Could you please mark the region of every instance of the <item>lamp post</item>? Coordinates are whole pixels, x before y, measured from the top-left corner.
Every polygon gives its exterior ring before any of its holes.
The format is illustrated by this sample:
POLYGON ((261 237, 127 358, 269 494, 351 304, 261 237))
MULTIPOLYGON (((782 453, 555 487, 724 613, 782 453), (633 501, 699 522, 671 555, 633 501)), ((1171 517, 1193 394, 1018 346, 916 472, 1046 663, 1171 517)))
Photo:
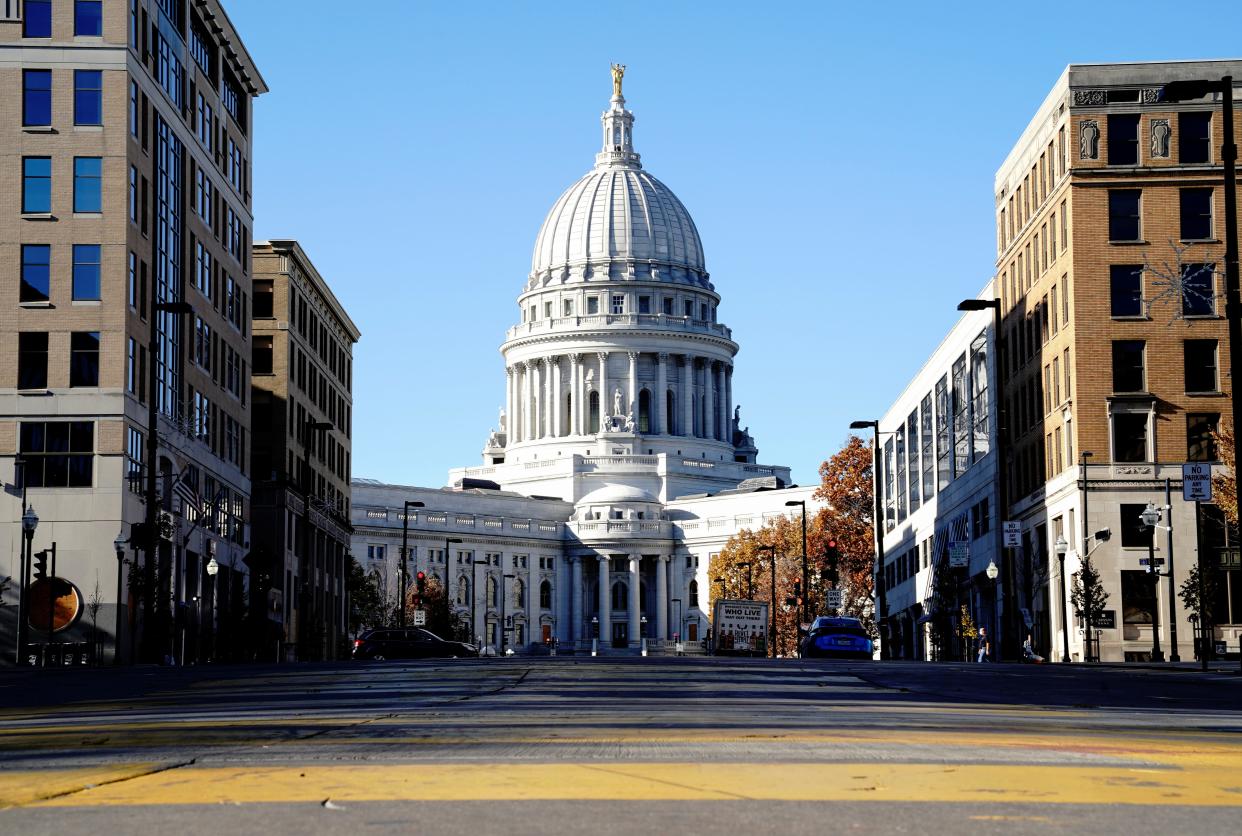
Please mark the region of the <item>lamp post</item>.
POLYGON ((215 578, 219 570, 219 565, 213 554, 206 565, 205 570, 211 581, 211 607, 209 615, 209 622, 211 629, 211 644, 208 658, 214 657, 216 632, 215 626, 216 601, 215 578))
MULTIPOLYGON (((22 599, 27 598, 30 585, 30 579, 32 559, 32 543, 39 519, 32 506, 27 506, 22 516, 23 548, 21 595, 22 599)), ((23 664, 23 657, 28 634, 29 604, 22 610, 18 627, 17 655, 15 661, 17 665, 23 664)), ((25 480, 23 473, 23 485, 25 480)))
POLYGON ((785 503, 785 507, 801 506, 801 521, 802 553, 801 564, 803 595, 803 603, 801 617, 803 622, 809 625, 810 619, 810 582, 808 569, 806 505, 805 500, 790 500, 785 503))
POLYGON ((744 562, 740 562, 737 564, 739 568, 743 566, 746 568, 747 574, 747 596, 748 600, 753 600, 753 583, 752 562, 748 561, 744 562))
POLYGON ((1069 604, 1068 585, 1065 573, 1065 557, 1068 551, 1068 543, 1062 534, 1058 536, 1054 546, 1059 565, 1061 592, 1060 596, 1061 621, 1063 645, 1062 663, 1070 663, 1067 609, 1069 604))
POLYGON ((771 572, 769 627, 770 638, 769 643, 769 653, 772 658, 776 658, 776 554, 774 545, 759 545, 756 550, 769 552, 771 572))
POLYGON ((402 541, 400 559, 399 604, 399 626, 405 627, 405 603, 407 584, 408 525, 409 509, 414 508, 423 508, 425 504, 420 501, 407 501, 403 504, 402 523, 402 541))
MULTIPOLYGON (((450 586, 449 582, 450 572, 449 552, 451 544, 458 544, 463 541, 459 538, 446 537, 444 552, 444 579, 443 586, 445 601, 445 608, 447 620, 445 627, 445 633, 452 631, 452 623, 453 603, 449 597, 450 586)), ((472 632, 474 625, 474 595, 475 589, 470 596, 470 605, 472 625, 472 632)), ((404 597, 401 603, 402 613, 404 613, 404 597)), ((453 636, 448 636, 449 640, 456 640, 455 632, 453 636)), ((474 577, 472 568, 472 583, 474 577)))
POLYGON ((502 569, 499 588, 500 606, 500 646, 499 655, 502 657, 506 655, 507 641, 506 614, 506 595, 507 587, 506 580, 516 578, 516 575, 504 573, 502 566, 502 569))
POLYGON ((968 299, 958 303, 957 310, 965 312, 991 310, 993 314, 993 337, 995 348, 994 374, 996 391, 994 400, 997 419, 995 439, 996 467, 996 492, 999 524, 995 526, 998 553, 1002 555, 1005 579, 1003 598, 1003 614, 1006 622, 1002 630, 1000 646, 1002 659, 1016 659, 1019 655, 1019 647, 1017 619, 1018 612, 1012 551, 1005 546, 1004 524, 1009 514, 1007 499, 1007 417, 1004 392, 1005 342, 1003 338, 1001 301, 998 296, 992 300, 968 299))
MULTIPOLYGON (((1089 492, 1087 460, 1093 457, 1093 452, 1083 450, 1080 454, 1082 477, 1082 516, 1083 548, 1082 552, 1084 564, 1090 559, 1090 527, 1088 513, 1088 504, 1089 492)), ((1092 642, 1092 619, 1091 606, 1085 606, 1084 610, 1085 662, 1093 661, 1092 642)), ((1098 655, 1098 647, 1095 651, 1098 655)))
MULTIPOLYGON (((676 629, 675 634, 676 638, 676 642, 680 643, 683 639, 683 626, 681 622, 682 610, 682 599, 678 598, 671 598, 670 603, 676 605, 676 629)), ((595 623, 596 619, 593 617, 592 622, 595 623)))
POLYGON ((991 628, 995 633, 996 627, 996 582, 999 575, 999 570, 994 561, 990 561, 985 571, 986 576, 991 583, 991 628))
POLYGON ((884 530, 883 509, 883 485, 880 472, 880 454, 879 443, 880 433, 878 420, 860 420, 851 422, 850 429, 871 429, 873 433, 873 475, 874 517, 873 521, 876 555, 875 585, 878 589, 878 603, 879 611, 877 621, 879 628, 881 644, 881 660, 890 659, 890 650, 888 638, 887 608, 883 535, 884 530))
POLYGON ((126 542, 123 532, 118 534, 113 543, 117 559, 117 573, 116 622, 114 638, 114 656, 113 665, 121 665, 121 647, 123 599, 123 574, 126 542))
POLYGON ((1150 535, 1148 546, 1149 555, 1147 570, 1151 577, 1153 585, 1152 626, 1153 632, 1152 661, 1164 661, 1160 642, 1159 627, 1159 612, 1158 599, 1159 577, 1163 574, 1158 571, 1154 550, 1155 535, 1161 516, 1160 510, 1149 501, 1140 515, 1143 525, 1148 528, 1150 535))
MULTIPOLYGON (((1228 330, 1230 379, 1236 382, 1242 379, 1242 301, 1239 297, 1239 268, 1236 167, 1237 151, 1234 138, 1233 97, 1233 76, 1227 75, 1218 80, 1190 80, 1171 82, 1161 90, 1160 99, 1168 103, 1202 98, 1215 92, 1221 96, 1222 136, 1221 159, 1223 163, 1224 185, 1226 300, 1225 313, 1228 330)), ((1236 390, 1231 400, 1235 474, 1242 461, 1242 432, 1237 431, 1242 425, 1242 403, 1236 390)), ((1239 519, 1242 519, 1242 493, 1236 497, 1239 519)))

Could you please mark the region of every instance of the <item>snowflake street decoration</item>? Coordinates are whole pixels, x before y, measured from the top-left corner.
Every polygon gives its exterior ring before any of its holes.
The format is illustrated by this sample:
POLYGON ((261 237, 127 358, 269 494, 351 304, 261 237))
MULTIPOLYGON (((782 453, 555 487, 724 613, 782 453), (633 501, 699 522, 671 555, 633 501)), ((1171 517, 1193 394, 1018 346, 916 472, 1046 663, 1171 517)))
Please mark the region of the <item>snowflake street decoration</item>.
POLYGON ((1173 264, 1166 260, 1157 268, 1145 255, 1143 273, 1150 277, 1151 293, 1145 304, 1149 318, 1156 304, 1170 305, 1173 315, 1167 324, 1192 317, 1215 314, 1217 307, 1214 274, 1215 262, 1204 263, 1188 262, 1184 258, 1194 244, 1179 245, 1170 240, 1175 257, 1173 264))

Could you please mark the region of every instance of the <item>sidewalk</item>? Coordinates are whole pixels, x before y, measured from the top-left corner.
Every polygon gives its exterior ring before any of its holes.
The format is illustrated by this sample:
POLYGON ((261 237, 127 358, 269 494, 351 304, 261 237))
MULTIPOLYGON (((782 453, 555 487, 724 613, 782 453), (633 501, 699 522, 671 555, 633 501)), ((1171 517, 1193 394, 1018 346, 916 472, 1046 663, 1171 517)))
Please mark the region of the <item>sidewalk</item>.
MULTIPOLYGON (((1081 665, 1096 668, 1127 669, 1138 669, 1164 671, 1195 672, 1204 672, 1201 662, 1196 660, 1188 661, 1177 662, 1106 662, 1074 663, 1075 666, 1081 665)), ((1206 672, 1225 674, 1240 675, 1242 671, 1237 660, 1213 660, 1208 663, 1206 672)))

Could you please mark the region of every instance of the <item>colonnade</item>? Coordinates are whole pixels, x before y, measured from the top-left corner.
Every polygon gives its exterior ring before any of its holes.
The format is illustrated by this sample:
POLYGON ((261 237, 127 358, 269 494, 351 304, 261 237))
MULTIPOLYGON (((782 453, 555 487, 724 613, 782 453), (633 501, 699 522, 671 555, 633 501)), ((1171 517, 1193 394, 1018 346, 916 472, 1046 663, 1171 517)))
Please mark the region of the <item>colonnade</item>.
MULTIPOLYGON (((591 636, 587 628, 586 611, 586 562, 593 559, 597 562, 598 596, 596 608, 601 646, 611 641, 613 617, 612 602, 612 560, 623 558, 628 584, 627 606, 625 613, 628 642, 635 647, 640 643, 642 611, 641 606, 642 563, 644 556, 637 554, 596 554, 587 556, 571 555, 566 557, 570 570, 569 620, 560 633, 561 640, 577 643, 590 641, 591 636)), ((686 618, 691 608, 688 593, 688 581, 682 574, 673 555, 659 555, 654 557, 655 592, 654 623, 648 637, 660 641, 670 641, 674 633, 682 629, 674 620, 686 618), (673 597, 680 601, 680 611, 674 611, 673 597), (678 595, 670 597, 670 590, 676 590, 678 595)))
POLYGON ((609 378, 609 352, 557 354, 506 366, 506 410, 510 444, 556 437, 594 435, 601 427, 591 425, 590 394, 599 393, 599 420, 612 412, 614 387, 623 391, 622 412, 632 414, 637 425, 640 419, 639 400, 644 388, 649 395, 648 428, 645 434, 686 436, 732 443, 732 363, 690 354, 651 353, 655 366, 655 385, 640 383, 638 366, 641 352, 626 352, 627 371, 618 381, 609 378))

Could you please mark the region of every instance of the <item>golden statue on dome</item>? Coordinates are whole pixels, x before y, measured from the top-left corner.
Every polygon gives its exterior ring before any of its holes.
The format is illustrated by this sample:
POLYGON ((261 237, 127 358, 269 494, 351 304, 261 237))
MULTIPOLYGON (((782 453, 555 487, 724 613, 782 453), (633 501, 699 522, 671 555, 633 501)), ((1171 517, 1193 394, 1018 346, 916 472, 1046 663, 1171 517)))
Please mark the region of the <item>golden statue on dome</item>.
POLYGON ((610 64, 612 74, 614 97, 622 97, 622 80, 627 66, 620 64, 610 64))

